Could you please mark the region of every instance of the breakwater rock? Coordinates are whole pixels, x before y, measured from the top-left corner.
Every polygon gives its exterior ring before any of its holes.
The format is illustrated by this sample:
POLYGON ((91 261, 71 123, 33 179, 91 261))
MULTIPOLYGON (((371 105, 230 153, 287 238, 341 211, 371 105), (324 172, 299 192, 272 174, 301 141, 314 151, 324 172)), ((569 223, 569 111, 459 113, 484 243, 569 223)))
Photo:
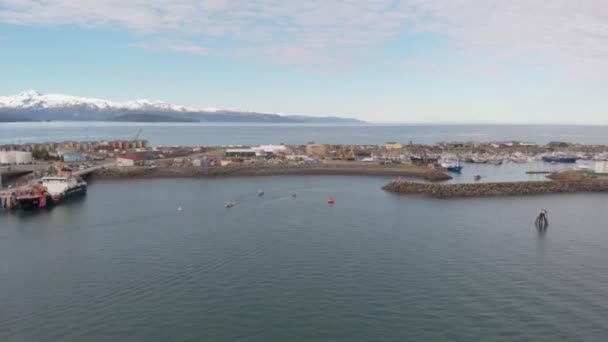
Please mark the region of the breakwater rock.
POLYGON ((94 172, 93 177, 101 179, 136 178, 197 178, 231 176, 262 176, 285 175, 331 175, 354 176, 374 176, 407 177, 436 181, 451 179, 450 175, 427 168, 405 169, 390 167, 375 167, 371 166, 361 167, 326 165, 299 166, 282 165, 270 166, 200 167, 111 167, 98 170, 94 172))
POLYGON ((590 192, 608 192, 608 181, 602 180, 566 181, 556 180, 551 181, 512 182, 496 183, 454 184, 439 184, 408 182, 392 182, 383 187, 384 190, 396 193, 405 194, 416 194, 439 198, 479 197, 494 196, 502 196, 525 195, 555 193, 590 192))

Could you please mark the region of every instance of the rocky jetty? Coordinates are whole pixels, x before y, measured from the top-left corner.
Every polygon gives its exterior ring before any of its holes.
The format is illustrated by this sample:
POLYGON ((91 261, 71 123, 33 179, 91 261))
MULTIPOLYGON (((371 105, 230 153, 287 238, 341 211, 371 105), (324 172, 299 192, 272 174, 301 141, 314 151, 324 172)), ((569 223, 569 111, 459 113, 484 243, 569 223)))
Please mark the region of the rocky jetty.
POLYGON ((396 193, 405 194, 415 194, 424 195, 437 198, 452 198, 475 197, 498 196, 528 195, 554 193, 591 192, 608 192, 608 180, 581 180, 577 181, 557 180, 552 181, 515 182, 495 183, 453 184, 442 184, 422 183, 398 181, 392 182, 383 187, 384 190, 396 193))

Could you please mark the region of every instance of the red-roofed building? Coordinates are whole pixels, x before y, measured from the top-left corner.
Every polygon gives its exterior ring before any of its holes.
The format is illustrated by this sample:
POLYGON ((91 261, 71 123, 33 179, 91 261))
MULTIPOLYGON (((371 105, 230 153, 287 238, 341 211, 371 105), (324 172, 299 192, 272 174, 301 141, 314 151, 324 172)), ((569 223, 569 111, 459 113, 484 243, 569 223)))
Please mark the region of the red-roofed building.
POLYGON ((136 161, 140 160, 139 159, 138 157, 125 155, 126 156, 121 156, 116 159, 116 165, 119 167, 131 167, 135 166, 136 161))

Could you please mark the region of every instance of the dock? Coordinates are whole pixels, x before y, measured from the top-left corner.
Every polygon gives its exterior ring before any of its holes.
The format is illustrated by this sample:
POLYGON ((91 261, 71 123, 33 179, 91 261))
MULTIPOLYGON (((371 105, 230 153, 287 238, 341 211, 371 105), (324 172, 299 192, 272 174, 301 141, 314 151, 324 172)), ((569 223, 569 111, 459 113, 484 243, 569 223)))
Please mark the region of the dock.
POLYGON ((554 171, 527 171, 524 173, 529 174, 549 174, 553 172, 554 171))

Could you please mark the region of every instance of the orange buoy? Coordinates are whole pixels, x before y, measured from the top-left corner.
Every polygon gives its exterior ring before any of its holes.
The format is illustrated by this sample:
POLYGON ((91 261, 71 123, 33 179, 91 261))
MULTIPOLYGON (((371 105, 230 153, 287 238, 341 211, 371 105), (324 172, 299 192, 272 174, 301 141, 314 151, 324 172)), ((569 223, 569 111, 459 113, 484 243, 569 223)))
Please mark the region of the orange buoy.
POLYGON ((335 202, 335 201, 331 196, 327 201, 328 204, 334 204, 335 202))

